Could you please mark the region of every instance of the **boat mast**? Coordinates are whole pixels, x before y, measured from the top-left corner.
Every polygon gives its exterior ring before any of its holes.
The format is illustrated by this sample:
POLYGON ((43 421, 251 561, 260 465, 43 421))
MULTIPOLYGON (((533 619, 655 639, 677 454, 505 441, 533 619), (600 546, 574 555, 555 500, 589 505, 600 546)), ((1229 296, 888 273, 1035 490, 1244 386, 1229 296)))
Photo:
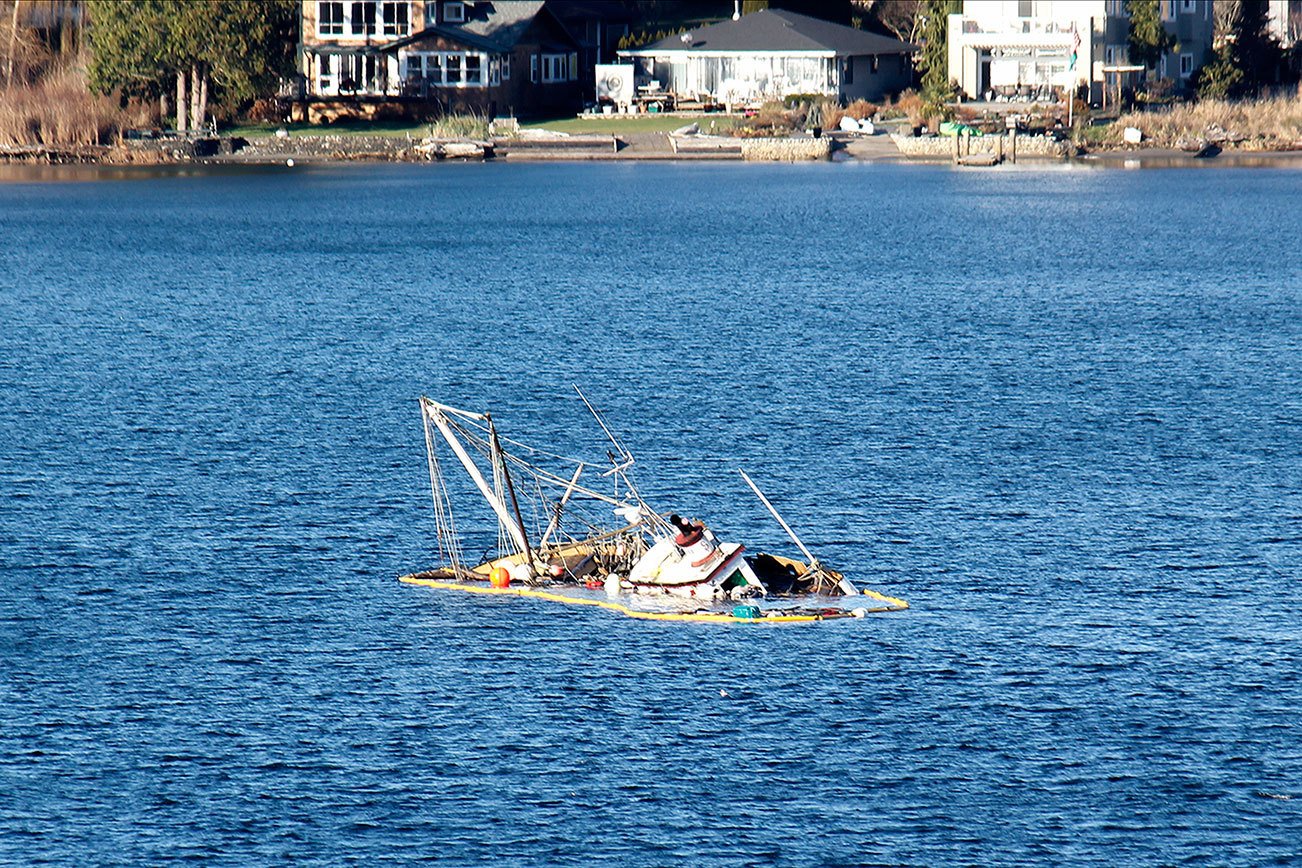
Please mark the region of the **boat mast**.
POLYGON ((510 473, 500 445, 497 431, 490 415, 486 413, 493 451, 498 457, 506 488, 510 498, 511 504, 519 533, 518 542, 522 543, 522 550, 525 556, 525 563, 531 575, 535 574, 533 553, 528 541, 517 498, 511 479, 510 473))
MULTIPOLYGON (((739 473, 800 550, 808 559, 811 570, 823 571, 823 567, 818 560, 799 538, 767 498, 745 472, 739 468, 739 473)), ((847 579, 842 578, 839 583, 843 591, 848 595, 857 595, 858 591, 847 579)))
POLYGON ((484 478, 481 472, 451 429, 440 407, 431 401, 425 400, 425 410, 428 417, 435 425, 481 493, 522 552, 529 552, 530 548, 522 528, 511 515, 504 504, 495 494, 484 478))
POLYGON ((559 502, 555 506, 552 517, 540 540, 539 546, 540 550, 545 547, 551 534, 557 529, 564 509, 575 489, 579 478, 585 467, 581 461, 577 467, 559 502))

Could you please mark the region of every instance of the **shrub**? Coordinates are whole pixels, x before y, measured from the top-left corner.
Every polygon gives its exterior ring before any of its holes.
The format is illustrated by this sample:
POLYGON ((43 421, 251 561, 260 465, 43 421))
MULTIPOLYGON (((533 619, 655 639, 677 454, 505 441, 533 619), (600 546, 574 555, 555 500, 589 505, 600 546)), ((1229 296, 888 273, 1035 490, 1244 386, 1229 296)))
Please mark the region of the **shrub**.
POLYGON ((1246 149, 1265 149, 1294 146, 1302 141, 1302 96, 1249 101, 1202 100, 1195 104, 1178 105, 1166 110, 1128 113, 1121 116, 1108 130, 1108 142, 1119 142, 1125 126, 1132 126, 1143 130, 1145 140, 1158 147, 1175 147, 1182 143, 1200 140, 1237 144, 1246 149))
POLYGON ((924 124, 932 115, 920 94, 909 88, 903 92, 881 112, 884 119, 904 117, 908 118, 911 125, 918 126, 924 124))
POLYGON ((775 101, 770 101, 763 104, 752 120, 751 126, 758 129, 769 129, 775 132, 785 132, 795 129, 798 123, 803 121, 803 115, 798 117, 796 112, 786 109, 783 102, 775 101))
POLYGON ((872 103, 862 99, 857 99, 849 104, 844 110, 844 114, 856 120, 870 119, 878 113, 879 107, 872 103))
POLYGON ((30 85, 16 85, 6 92, 0 103, 0 144, 62 146, 108 144, 132 119, 112 98, 93 95, 88 91, 84 74, 77 70, 65 70, 50 75, 30 85))
POLYGON ((781 102, 784 107, 790 109, 796 109, 822 99, 824 95, 813 93, 798 93, 794 94, 788 94, 783 97, 781 102))
POLYGON ((463 138, 480 139, 485 139, 489 137, 489 118, 481 114, 469 112, 467 113, 445 115, 430 124, 429 135, 434 138, 447 139, 459 139, 463 138))

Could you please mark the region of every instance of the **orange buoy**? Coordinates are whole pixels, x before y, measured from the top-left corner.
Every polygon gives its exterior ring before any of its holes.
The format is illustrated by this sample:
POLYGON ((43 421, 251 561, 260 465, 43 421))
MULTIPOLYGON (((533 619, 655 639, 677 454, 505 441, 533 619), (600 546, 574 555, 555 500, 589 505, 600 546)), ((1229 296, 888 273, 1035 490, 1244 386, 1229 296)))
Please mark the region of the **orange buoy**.
POLYGON ((496 567, 490 574, 489 581, 491 587, 498 588, 505 588, 509 587, 511 578, 509 570, 505 567, 496 567))

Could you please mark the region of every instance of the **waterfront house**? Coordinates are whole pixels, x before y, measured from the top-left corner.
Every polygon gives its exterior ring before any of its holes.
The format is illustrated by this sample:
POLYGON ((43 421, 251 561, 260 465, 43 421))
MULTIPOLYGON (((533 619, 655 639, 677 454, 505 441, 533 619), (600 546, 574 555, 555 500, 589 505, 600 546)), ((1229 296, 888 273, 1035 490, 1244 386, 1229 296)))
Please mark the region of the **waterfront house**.
MULTIPOLYGON (((1129 14, 1122 0, 965 0, 962 11, 949 16, 948 70, 965 98, 1028 100, 1056 98, 1068 90, 1086 87, 1091 102, 1100 102, 1109 89, 1141 81, 1145 70, 1130 63, 1128 45, 1129 14)), ((1171 79, 1178 87, 1187 86, 1195 71, 1212 57, 1213 5, 1205 0, 1162 0, 1157 6, 1163 26, 1178 42, 1174 50, 1159 60, 1156 75, 1171 79)))
POLYGON ((328 119, 341 116, 428 115, 468 111, 486 114, 540 115, 577 112, 581 105, 583 71, 579 65, 579 44, 544 0, 302 0, 299 68, 304 82, 294 114, 307 119, 328 119))
POLYGON ((635 65, 637 78, 643 88, 662 89, 682 100, 735 105, 750 105, 791 94, 821 94, 846 102, 860 98, 874 100, 903 89, 912 82, 914 45, 896 39, 785 10, 768 9, 673 36, 640 48, 618 51, 619 58, 635 65))

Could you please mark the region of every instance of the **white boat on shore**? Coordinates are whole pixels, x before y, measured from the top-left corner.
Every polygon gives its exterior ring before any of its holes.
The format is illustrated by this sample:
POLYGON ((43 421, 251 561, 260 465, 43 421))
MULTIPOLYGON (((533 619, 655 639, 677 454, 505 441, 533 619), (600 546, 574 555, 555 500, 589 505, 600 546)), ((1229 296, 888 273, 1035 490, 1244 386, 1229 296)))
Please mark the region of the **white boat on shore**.
MULTIPOLYGON (((516 592, 574 589, 686 610, 735 606, 732 614, 749 620, 766 616, 761 601, 854 596, 861 594, 843 575, 819 563, 746 473, 740 474, 808 560, 751 552, 741 543, 719 539, 705 523, 655 509, 646 502, 630 476, 635 459, 580 390, 575 390, 609 441, 605 462, 598 464, 558 456, 501 436, 491 414, 459 409, 422 397, 420 401, 441 566, 402 577, 408 583, 516 592), (465 479, 450 480, 446 470, 458 464, 496 520, 497 545, 478 560, 467 560, 457 522, 463 512, 465 479), (600 482, 585 485, 585 473, 600 482)), ((892 609, 907 608, 906 602, 865 590, 892 609)), ((840 610, 822 607, 822 616, 862 615, 867 609, 840 610)))

